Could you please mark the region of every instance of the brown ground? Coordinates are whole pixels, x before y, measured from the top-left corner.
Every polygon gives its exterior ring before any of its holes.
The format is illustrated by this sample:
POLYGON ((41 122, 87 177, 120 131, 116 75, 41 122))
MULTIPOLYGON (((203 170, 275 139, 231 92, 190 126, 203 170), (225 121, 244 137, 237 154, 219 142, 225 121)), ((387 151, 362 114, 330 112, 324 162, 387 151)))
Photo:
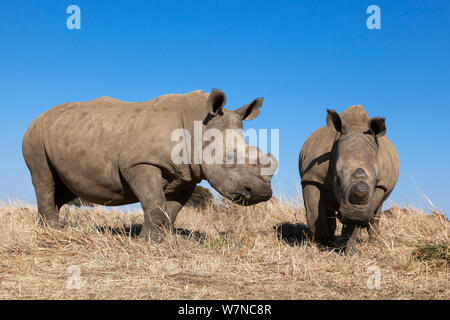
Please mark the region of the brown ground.
POLYGON ((115 234, 110 229, 128 227, 134 231, 143 218, 140 212, 129 214, 108 211, 100 207, 81 209, 73 207, 62 209, 67 225, 62 231, 38 227, 36 207, 13 204, 0 204, 0 299, 280 299, 450 299, 449 263, 450 223, 442 214, 426 215, 422 211, 393 207, 381 217, 382 235, 377 243, 369 243, 366 231, 359 246, 361 256, 347 256, 306 243, 294 245, 278 239, 274 227, 283 223, 283 236, 290 242, 301 234, 299 223, 306 221, 303 207, 299 204, 272 200, 252 207, 243 207, 227 204, 223 207, 209 207, 205 209, 184 208, 178 217, 176 227, 196 231, 189 236, 177 234, 169 235, 166 242, 159 244, 147 243, 128 234, 115 234), (382 284, 380 290, 367 288, 367 281, 379 267, 382 284), (77 271, 67 272, 70 265, 80 269, 80 281, 71 282, 77 271))

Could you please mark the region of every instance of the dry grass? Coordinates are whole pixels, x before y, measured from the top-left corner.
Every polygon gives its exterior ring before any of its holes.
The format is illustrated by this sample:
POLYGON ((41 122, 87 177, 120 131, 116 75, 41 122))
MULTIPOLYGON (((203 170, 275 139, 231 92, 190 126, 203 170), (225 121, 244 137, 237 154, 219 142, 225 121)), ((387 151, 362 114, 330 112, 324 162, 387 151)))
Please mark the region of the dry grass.
POLYGON ((36 207, 6 204, 0 205, 0 299, 247 299, 450 299, 449 266, 449 240, 450 222, 442 215, 425 215, 422 211, 392 207, 381 219, 382 235, 377 243, 368 243, 366 231, 359 246, 361 256, 347 256, 318 248, 308 243, 292 245, 278 239, 274 227, 285 222, 284 233, 294 237, 299 234, 298 223, 306 221, 304 210, 300 204, 273 200, 251 207, 239 207, 231 204, 203 209, 186 208, 178 215, 176 227, 198 231, 188 236, 173 234, 162 244, 149 243, 127 234, 115 234, 109 229, 130 227, 144 220, 140 212, 127 214, 108 211, 101 207, 82 209, 72 207, 63 209, 62 214, 67 226, 61 231, 38 227, 36 207), (67 289, 68 266, 78 266, 81 271, 81 289, 67 289), (366 281, 369 277, 368 266, 377 265, 381 273, 381 290, 368 289, 366 281))

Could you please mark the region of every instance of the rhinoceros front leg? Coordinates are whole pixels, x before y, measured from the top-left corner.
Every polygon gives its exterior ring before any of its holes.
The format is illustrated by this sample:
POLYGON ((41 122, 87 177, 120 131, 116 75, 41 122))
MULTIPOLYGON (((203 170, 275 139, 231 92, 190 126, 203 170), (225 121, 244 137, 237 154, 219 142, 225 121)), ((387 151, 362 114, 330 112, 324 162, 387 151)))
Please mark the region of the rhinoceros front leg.
POLYGON ((379 224, 381 216, 382 206, 385 200, 389 197, 390 193, 385 193, 385 191, 381 188, 376 188, 373 198, 374 203, 379 203, 379 206, 378 206, 373 219, 372 220, 367 230, 369 235, 369 241, 373 242, 377 239, 378 239, 380 233, 379 224))
POLYGON ((308 184, 303 187, 303 195, 306 212, 308 228, 309 228, 313 236, 313 240, 322 244, 329 244, 333 240, 334 230, 336 226, 335 219, 333 224, 332 215, 327 211, 326 207, 323 202, 321 191, 318 186, 312 184, 308 184), (327 218, 331 218, 328 223, 327 218))
POLYGON ((372 221, 371 221, 370 225, 367 230, 369 235, 369 241, 371 242, 375 242, 378 238, 380 234, 379 222, 380 222, 381 213, 382 203, 378 208, 372 221))
POLYGON ((382 211, 384 201, 390 196, 392 191, 390 192, 385 192, 384 189, 377 187, 373 196, 373 199, 374 203, 379 203, 377 210, 374 217, 370 223, 370 225, 367 231, 369 234, 369 241, 373 242, 374 241, 380 236, 380 227, 379 227, 381 215, 381 209, 382 211))
POLYGON ((134 193, 140 202, 144 212, 144 222, 139 237, 158 242, 162 241, 164 234, 169 231, 170 223, 170 217, 166 209, 166 202, 162 182, 162 178, 160 169, 151 165, 141 164, 130 168, 127 172, 125 178, 134 193))
POLYGON ((360 252, 356 247, 359 236, 360 235, 361 227, 358 226, 353 224, 344 224, 342 229, 342 233, 343 241, 341 248, 345 248, 345 253, 351 255, 356 255, 360 254, 360 252))

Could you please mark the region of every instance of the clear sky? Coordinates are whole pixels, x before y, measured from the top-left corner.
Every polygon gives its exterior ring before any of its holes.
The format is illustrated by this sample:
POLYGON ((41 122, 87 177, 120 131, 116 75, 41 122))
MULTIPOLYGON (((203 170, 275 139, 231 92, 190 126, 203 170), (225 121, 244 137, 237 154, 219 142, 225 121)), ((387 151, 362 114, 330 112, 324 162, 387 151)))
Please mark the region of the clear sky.
POLYGON ((300 188, 298 169, 298 152, 309 134, 325 123, 327 107, 341 112, 350 105, 362 104, 371 116, 386 116, 387 134, 399 152, 401 163, 400 179, 390 199, 401 205, 426 206, 411 180, 411 175, 420 189, 437 206, 450 213, 449 185, 450 181, 450 1, 391 1, 359 0, 335 1, 244 1, 240 0, 204 1, 106 1, 56 0, 22 1, 1 1, 0 12, 0 138, 0 200, 15 199, 36 202, 28 171, 21 155, 21 140, 28 126, 39 114, 60 103, 89 100, 104 95, 130 101, 145 101, 165 93, 184 93, 197 89, 209 91, 212 87, 222 89, 227 95, 229 108, 234 109, 262 95, 265 99, 259 118, 245 124, 245 128, 280 128, 280 168, 273 182, 274 190, 294 196, 300 188), (66 8, 73 3, 81 7, 81 30, 68 30, 66 8), (366 25, 368 5, 377 4, 381 10, 381 30, 369 30, 366 25))

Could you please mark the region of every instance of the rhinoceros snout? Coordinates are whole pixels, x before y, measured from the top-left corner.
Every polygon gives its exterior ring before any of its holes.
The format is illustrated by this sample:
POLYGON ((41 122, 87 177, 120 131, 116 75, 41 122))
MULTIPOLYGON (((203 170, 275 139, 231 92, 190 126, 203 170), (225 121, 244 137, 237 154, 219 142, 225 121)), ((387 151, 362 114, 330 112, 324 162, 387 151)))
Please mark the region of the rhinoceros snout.
POLYGON ((235 203, 246 206, 255 204, 269 200, 272 196, 272 192, 270 185, 267 187, 257 188, 250 186, 245 186, 241 192, 236 194, 232 197, 232 201, 235 203))
POLYGON ((349 195, 349 199, 350 203, 355 204, 367 204, 369 200, 369 186, 366 182, 362 181, 356 183, 352 188, 349 195))
POLYGON ((353 208, 349 206, 344 205, 342 206, 341 206, 338 212, 338 217, 341 222, 345 224, 355 224, 361 226, 367 226, 373 218, 373 212, 370 210, 364 210, 353 208))
POLYGON ((272 196, 272 190, 269 183, 269 185, 265 184, 262 185, 262 186, 256 187, 257 186, 251 187, 245 187, 245 189, 248 193, 250 195, 250 199, 253 203, 257 203, 262 202, 269 200, 272 196))

